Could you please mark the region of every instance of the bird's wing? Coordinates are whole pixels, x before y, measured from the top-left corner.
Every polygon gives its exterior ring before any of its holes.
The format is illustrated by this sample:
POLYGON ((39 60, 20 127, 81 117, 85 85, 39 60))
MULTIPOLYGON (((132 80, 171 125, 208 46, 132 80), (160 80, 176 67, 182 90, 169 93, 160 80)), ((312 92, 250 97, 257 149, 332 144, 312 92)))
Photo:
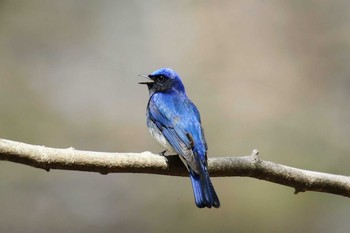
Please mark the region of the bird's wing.
MULTIPOLYGON (((206 145, 200 122, 199 116, 198 116, 192 112, 193 109, 190 109, 189 114, 184 115, 179 114, 175 111, 168 105, 162 105, 156 104, 150 101, 149 106, 149 117, 151 121, 153 121, 158 128, 177 153, 184 159, 191 168, 197 172, 199 172, 198 164, 198 160, 202 159, 206 161, 206 154, 204 158, 196 158, 193 152, 193 149, 195 145, 195 140, 192 129, 198 129, 201 131, 200 133, 203 138, 205 147, 206 145)), ((192 108, 194 107, 196 111, 198 111, 194 106, 186 106, 192 108)))

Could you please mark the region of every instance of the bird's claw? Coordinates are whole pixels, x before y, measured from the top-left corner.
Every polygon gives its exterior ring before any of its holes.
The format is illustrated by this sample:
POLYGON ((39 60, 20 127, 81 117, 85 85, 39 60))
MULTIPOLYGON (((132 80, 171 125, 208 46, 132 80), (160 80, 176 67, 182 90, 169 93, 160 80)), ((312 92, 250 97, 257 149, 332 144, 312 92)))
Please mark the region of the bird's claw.
POLYGON ((160 151, 159 155, 164 156, 165 156, 166 150, 165 150, 161 152, 160 151))

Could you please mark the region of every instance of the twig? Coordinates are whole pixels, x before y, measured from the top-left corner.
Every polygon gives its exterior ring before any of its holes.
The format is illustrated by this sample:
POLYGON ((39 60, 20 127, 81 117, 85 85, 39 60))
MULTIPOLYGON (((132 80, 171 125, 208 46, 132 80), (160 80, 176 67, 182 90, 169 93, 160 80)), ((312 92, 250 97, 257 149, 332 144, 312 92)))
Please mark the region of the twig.
MULTIPOLYGON (((0 160, 5 160, 47 170, 54 169, 83 171, 96 172, 103 174, 114 173, 141 173, 156 174, 176 176, 188 176, 187 171, 178 156, 162 156, 154 154, 150 152, 134 153, 115 153, 95 152, 76 150, 73 148, 59 149, 27 144, 3 139, 0 139, 0 160)), ((350 197, 350 177, 311 171, 294 168, 262 160, 258 156, 258 151, 254 150, 251 155, 240 157, 231 157, 211 158, 207 161, 211 177, 246 176, 268 181, 295 188, 295 193, 310 191, 315 191, 335 194, 350 197)))

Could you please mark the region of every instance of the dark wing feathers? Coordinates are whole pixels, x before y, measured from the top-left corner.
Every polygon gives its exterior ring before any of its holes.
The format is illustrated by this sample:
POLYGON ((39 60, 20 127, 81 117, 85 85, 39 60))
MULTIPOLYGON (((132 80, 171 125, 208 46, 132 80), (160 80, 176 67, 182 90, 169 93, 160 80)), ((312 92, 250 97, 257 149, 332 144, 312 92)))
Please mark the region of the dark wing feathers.
POLYGON ((183 125, 188 123, 180 120, 180 116, 176 116, 173 112, 169 111, 165 108, 159 108, 150 100, 149 107, 149 116, 151 120, 155 123, 158 128, 163 134, 164 136, 174 149, 187 163, 191 168, 197 172, 199 172, 198 163, 196 160, 192 150, 194 146, 194 141, 193 137, 190 133, 185 131, 185 125, 183 125))

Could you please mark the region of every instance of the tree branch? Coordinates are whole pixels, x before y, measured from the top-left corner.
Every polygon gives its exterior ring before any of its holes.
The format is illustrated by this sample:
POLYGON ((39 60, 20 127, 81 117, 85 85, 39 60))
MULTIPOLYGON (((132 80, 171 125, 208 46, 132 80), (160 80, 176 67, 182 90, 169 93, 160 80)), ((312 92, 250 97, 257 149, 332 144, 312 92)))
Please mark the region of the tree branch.
MULTIPOLYGON (((177 156, 162 156, 154 154, 150 152, 134 153, 115 153, 95 152, 76 150, 73 148, 59 149, 27 144, 3 139, 0 139, 0 160, 5 160, 47 170, 54 169, 83 171, 96 172, 103 174, 114 173, 141 173, 156 174, 176 176, 189 176, 185 167, 177 156)), ((299 169, 261 160, 258 156, 258 151, 255 149, 251 155, 240 157, 230 157, 212 158, 207 161, 211 177, 246 176, 268 181, 295 188, 295 193, 309 191, 315 191, 335 194, 350 197, 350 177, 311 171, 299 169)))

